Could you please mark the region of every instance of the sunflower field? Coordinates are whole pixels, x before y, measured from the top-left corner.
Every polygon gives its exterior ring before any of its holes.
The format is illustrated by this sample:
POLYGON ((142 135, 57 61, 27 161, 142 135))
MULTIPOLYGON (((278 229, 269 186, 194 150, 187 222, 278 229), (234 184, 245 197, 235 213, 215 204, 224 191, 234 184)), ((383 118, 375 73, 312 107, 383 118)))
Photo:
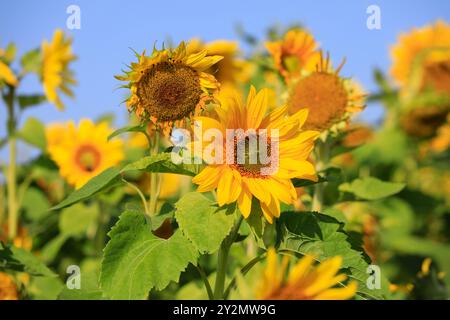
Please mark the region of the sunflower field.
POLYGON ((346 68, 353 56, 335 57, 304 24, 270 29, 261 40, 241 30, 235 39, 206 41, 199 37, 177 42, 149 38, 146 50, 129 50, 128 61, 119 61, 110 74, 123 97, 111 113, 127 112, 127 123, 118 127, 110 113, 94 118, 54 122, 46 121, 43 103, 50 103, 63 113, 80 84, 74 64, 84 58, 76 49, 76 39, 70 31, 58 28, 32 50, 19 53, 20 42, 0 43, 0 81, 3 135, 0 139, 0 300, 330 300, 449 299, 450 279, 450 24, 442 19, 404 31, 385 50, 391 56, 390 69, 373 69, 377 89, 367 91, 346 68), (362 122, 358 115, 375 102, 383 107, 382 121, 375 123, 362 122), (28 77, 39 83, 40 91, 24 94, 21 86, 28 77), (33 157, 21 162, 17 146, 25 144, 33 150, 33 157), (24 116, 29 110, 41 108, 42 117, 24 116))

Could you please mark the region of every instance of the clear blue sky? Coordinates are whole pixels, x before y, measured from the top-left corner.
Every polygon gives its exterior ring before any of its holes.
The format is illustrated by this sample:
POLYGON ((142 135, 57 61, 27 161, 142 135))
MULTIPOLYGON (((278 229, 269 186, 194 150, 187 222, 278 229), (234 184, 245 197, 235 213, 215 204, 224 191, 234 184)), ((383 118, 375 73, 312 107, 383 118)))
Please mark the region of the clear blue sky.
MULTIPOLYGON (((235 24, 241 23, 247 31, 262 38, 267 27, 275 23, 282 25, 298 22, 302 23, 311 30, 324 49, 329 50, 336 61, 347 56, 347 63, 342 74, 356 77, 368 90, 375 89, 372 77, 372 68, 377 67, 387 70, 389 63, 388 47, 394 42, 399 32, 432 22, 439 18, 450 21, 450 1, 439 0, 413 1, 400 0, 392 1, 377 0, 305 1, 282 0, 270 1, 182 1, 178 0, 164 1, 75 1, 58 1, 46 0, 39 1, 10 0, 2 2, 0 16, 0 47, 5 47, 9 41, 15 41, 21 54, 39 45, 44 38, 50 39, 56 27, 65 29, 67 19, 66 8, 73 3, 81 7, 81 30, 67 31, 74 37, 74 50, 80 59, 73 65, 79 85, 75 88, 76 100, 65 99, 67 111, 57 112, 54 106, 47 104, 26 112, 25 116, 30 115, 37 116, 47 122, 97 116, 106 112, 115 112, 118 116, 119 124, 123 124, 126 118, 125 106, 121 105, 125 92, 115 89, 119 82, 113 78, 132 57, 130 46, 138 51, 151 47, 155 41, 162 42, 169 36, 176 42, 198 36, 206 40, 212 40, 217 38, 236 39, 235 24), (371 3, 381 7, 382 30, 369 31, 366 27, 366 9, 371 3)), ((21 88, 24 93, 41 92, 40 84, 35 77, 28 77, 21 88)), ((365 110, 362 119, 373 122, 380 118, 381 107, 373 106, 365 110)), ((0 106, 0 135, 5 135, 5 108, 0 106)))

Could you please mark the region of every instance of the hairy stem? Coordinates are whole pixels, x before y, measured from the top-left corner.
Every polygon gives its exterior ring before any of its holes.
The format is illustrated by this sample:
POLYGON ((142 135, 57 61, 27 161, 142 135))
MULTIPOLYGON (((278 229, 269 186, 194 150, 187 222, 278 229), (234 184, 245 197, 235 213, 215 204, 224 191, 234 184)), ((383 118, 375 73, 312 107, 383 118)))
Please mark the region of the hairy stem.
MULTIPOLYGON (((329 146, 327 142, 323 142, 319 141, 316 151, 316 171, 319 172, 325 169, 328 165, 330 156, 329 153, 329 146)), ((315 185, 312 204, 312 211, 320 212, 323 207, 323 202, 325 183, 319 183, 315 185)))
POLYGON ((8 213, 8 236, 11 241, 16 237, 18 225, 18 205, 17 198, 16 157, 17 149, 15 133, 16 135, 16 121, 14 111, 14 100, 15 90, 13 86, 10 86, 8 95, 4 98, 7 105, 8 113, 7 125, 8 131, 9 159, 9 165, 7 171, 7 191, 8 213))
MULTIPOLYGON (((150 197, 148 209, 149 209, 149 215, 152 216, 156 215, 157 207, 157 201, 159 194, 159 188, 158 173, 152 172, 150 174, 150 197)), ((151 155, 155 155, 158 154, 159 148, 159 132, 155 131, 154 135, 153 144, 151 147, 151 155)))
POLYGON ((243 220, 243 216, 241 214, 233 227, 233 228, 229 235, 225 238, 220 247, 218 253, 218 263, 216 277, 214 293, 214 299, 219 300, 223 299, 224 297, 225 280, 226 276, 227 262, 230 248, 236 238, 238 231, 243 220))

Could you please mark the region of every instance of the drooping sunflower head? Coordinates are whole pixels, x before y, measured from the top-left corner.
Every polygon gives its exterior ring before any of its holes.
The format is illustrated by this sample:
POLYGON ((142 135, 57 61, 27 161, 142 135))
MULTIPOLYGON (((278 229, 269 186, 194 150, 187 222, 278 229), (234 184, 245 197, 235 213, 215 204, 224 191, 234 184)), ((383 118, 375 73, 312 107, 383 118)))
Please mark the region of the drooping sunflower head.
POLYGON ((402 129, 410 136, 418 138, 429 138, 435 136, 441 126, 445 125, 447 116, 450 111, 450 106, 446 105, 438 106, 440 105, 412 108, 414 109, 404 111, 401 117, 400 122, 402 129))
POLYGON ((73 93, 69 86, 76 84, 73 73, 69 68, 70 63, 76 60, 76 56, 72 53, 72 46, 71 48, 72 39, 65 37, 63 30, 56 30, 54 34, 52 42, 43 41, 41 48, 42 52, 42 61, 41 80, 43 84, 45 94, 49 102, 54 103, 59 110, 65 109, 59 94, 62 93, 72 98, 73 93))
POLYGON ((439 92, 450 95, 450 25, 443 21, 437 21, 435 24, 412 30, 408 33, 400 35, 398 42, 391 50, 392 63, 391 74, 400 86, 404 87, 408 85, 413 81, 418 83, 419 88, 431 87, 439 92))
MULTIPOLYGON (((318 137, 319 133, 315 131, 303 131, 301 128, 306 119, 308 111, 304 109, 289 117, 286 106, 276 108, 268 113, 268 92, 265 88, 258 93, 252 86, 245 103, 237 96, 222 101, 222 106, 216 109, 217 118, 207 117, 195 117, 196 125, 201 127, 202 135, 211 129, 221 132, 221 139, 215 140, 218 149, 222 155, 218 160, 208 166, 199 174, 193 178, 193 182, 199 185, 198 192, 205 192, 217 189, 218 202, 220 206, 231 203, 236 202, 245 219, 249 217, 252 205, 252 199, 259 203, 262 213, 269 223, 280 216, 280 202, 291 204, 297 200, 297 194, 290 178, 297 177, 310 180, 317 180, 314 166, 307 160, 314 146, 314 140, 318 137), (228 135, 230 129, 234 136, 228 135)), ((212 143, 203 138, 202 151, 212 143)), ((199 156, 204 157, 206 153, 202 152, 199 156)))
POLYGON ((148 56, 144 52, 140 55, 135 55, 139 58, 137 63, 131 63, 130 69, 125 76, 115 76, 119 80, 129 82, 124 87, 130 88, 131 94, 126 103, 129 110, 135 113, 142 120, 146 121, 151 120, 160 128, 168 132, 173 125, 181 125, 185 119, 199 112, 204 106, 206 101, 213 98, 213 93, 218 90, 219 84, 212 74, 205 72, 223 58, 219 56, 209 56, 206 50, 191 54, 187 52, 185 43, 183 42, 175 49, 164 49, 160 50, 154 49, 152 54, 148 56))
POLYGON ((334 125, 344 120, 353 112, 359 111, 363 108, 364 100, 364 96, 360 91, 357 85, 349 79, 342 78, 339 73, 344 64, 345 60, 340 64, 336 71, 332 71, 330 63, 329 54, 324 60, 322 54, 320 54, 320 60, 315 71, 301 78, 291 85, 288 100, 289 111, 292 115, 299 110, 305 108, 309 109, 309 116, 303 128, 308 129, 322 131, 329 129, 334 125))
POLYGON ((266 43, 266 47, 273 59, 276 67, 283 77, 287 80, 303 71, 312 71, 317 63, 319 55, 317 43, 312 35, 303 29, 292 29, 285 34, 283 39, 276 41, 266 43))
POLYGON ((289 256, 284 256, 281 265, 275 250, 276 249, 270 248, 267 252, 267 265, 262 278, 257 288, 256 295, 258 299, 269 300, 344 300, 352 298, 356 294, 357 285, 355 281, 349 282, 345 287, 340 284, 347 279, 346 275, 338 273, 342 263, 342 257, 337 256, 322 262, 319 266, 314 266, 314 257, 310 256, 303 256, 288 272, 289 264, 289 256))
POLYGON ((61 176, 65 178, 68 183, 78 188, 82 186, 89 180, 100 173, 104 170, 119 163, 124 158, 123 149, 123 143, 119 138, 108 142, 107 139, 112 130, 107 123, 103 122, 99 124, 95 124, 91 120, 82 119, 77 128, 72 121, 62 126, 59 124, 49 126, 46 131, 47 141, 47 150, 52 158, 59 167, 61 176), (60 138, 55 139, 55 132, 60 133, 60 138))

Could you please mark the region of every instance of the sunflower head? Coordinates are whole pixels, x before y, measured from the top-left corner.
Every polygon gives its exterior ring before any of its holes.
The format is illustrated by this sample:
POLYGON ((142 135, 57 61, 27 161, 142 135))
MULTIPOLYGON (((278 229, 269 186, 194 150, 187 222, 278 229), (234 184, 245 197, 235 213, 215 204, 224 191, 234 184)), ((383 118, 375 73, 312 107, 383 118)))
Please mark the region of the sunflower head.
POLYGON ((193 39, 187 46, 187 52, 191 54, 201 52, 202 50, 206 50, 209 56, 221 56, 224 58, 209 70, 222 85, 235 85, 238 83, 244 83, 248 78, 248 74, 251 66, 245 61, 239 58, 239 46, 236 41, 224 40, 218 40, 207 43, 203 43, 200 39, 193 39))
POLYGON ((69 68, 70 63, 76 59, 76 57, 72 52, 71 44, 72 42, 71 38, 66 38, 62 30, 56 30, 54 34, 52 42, 43 41, 41 48, 42 52, 42 63, 41 78, 43 85, 45 94, 49 102, 54 103, 59 110, 64 109, 64 105, 61 100, 60 95, 61 92, 72 98, 73 93, 69 86, 76 84, 73 73, 69 68))
POLYGON ((342 264, 342 257, 338 256, 322 262, 319 266, 314 266, 314 257, 310 256, 303 256, 288 272, 289 262, 289 256, 284 256, 280 265, 275 249, 270 248, 267 252, 267 265, 260 283, 257 289, 256 295, 258 299, 271 300, 344 300, 349 299, 355 295, 357 287, 355 280, 350 282, 344 287, 342 286, 336 287, 348 278, 343 274, 337 274, 342 264))
MULTIPOLYGON (((260 205, 262 213, 269 223, 273 222, 274 217, 280 217, 280 201, 291 205, 297 200, 297 193, 290 179, 296 177, 311 180, 317 179, 314 167, 308 160, 314 145, 314 140, 318 137, 319 133, 315 131, 302 131, 301 128, 306 119, 308 111, 304 109, 289 117, 285 106, 277 108, 268 113, 268 89, 263 89, 258 94, 252 86, 245 103, 241 99, 238 93, 222 100, 222 106, 215 109, 217 117, 195 117, 196 124, 201 123, 202 137, 207 130, 212 129, 220 131, 222 138, 215 141, 222 150, 223 157, 220 162, 211 163, 199 174, 193 178, 193 182, 199 185, 198 192, 205 192, 217 189, 218 202, 220 206, 231 203, 237 202, 240 210, 245 218, 249 217, 253 202, 260 205), (270 161, 262 161, 264 155, 270 161), (231 138, 229 129, 234 134, 231 138)), ((210 146, 210 141, 204 139, 202 143, 202 150, 210 146)), ((202 151, 199 156, 204 157, 206 153, 202 151)))
POLYGON ((289 111, 292 114, 303 108, 309 109, 309 115, 304 128, 313 130, 324 131, 331 128, 335 124, 344 120, 353 112, 363 109, 364 96, 355 84, 350 81, 339 76, 339 73, 345 62, 344 60, 335 71, 331 69, 329 55, 324 59, 321 53, 319 63, 316 67, 316 70, 301 78, 291 85, 288 101, 289 111))
POLYGON ((73 185, 77 188, 83 186, 86 182, 106 169, 117 164, 124 158, 123 149, 123 143, 119 138, 108 142, 107 139, 112 130, 105 122, 98 124, 93 123, 90 119, 82 119, 78 127, 71 121, 64 125, 50 125, 46 130, 47 142, 47 149, 51 157, 59 167, 61 176, 65 178, 69 184, 73 185), (56 140, 54 136, 55 132, 59 132, 60 136, 56 140))
POLYGON ((219 84, 212 74, 205 72, 222 59, 222 56, 208 56, 206 50, 190 54, 186 51, 186 46, 183 41, 176 49, 165 49, 159 50, 155 48, 150 56, 145 55, 145 51, 140 55, 136 55, 139 62, 131 63, 130 70, 123 76, 115 76, 119 80, 129 82, 124 87, 131 89, 131 95, 126 102, 128 109, 136 114, 143 121, 151 120, 158 128, 168 132, 174 124, 181 125, 185 119, 198 112, 204 107, 205 102, 213 98, 213 93, 218 92, 219 84))
POLYGON ((287 80, 303 71, 312 71, 317 63, 319 55, 317 49, 318 45, 311 34, 304 30, 300 29, 292 29, 285 34, 283 39, 276 41, 266 43, 266 47, 273 59, 276 67, 283 77, 287 80))
POLYGON ((392 47, 391 52, 392 61, 391 74, 400 86, 405 87, 409 85, 413 82, 418 82, 419 89, 429 87, 445 94, 450 95, 450 25, 442 21, 437 21, 435 24, 412 30, 408 33, 400 35, 397 44, 392 47))
POLYGON ((420 138, 429 138, 435 136, 441 126, 445 125, 447 116, 449 114, 450 108, 447 106, 430 106, 426 107, 421 107, 412 109, 404 113, 401 118, 401 126, 405 132, 409 135, 413 137, 420 138))

